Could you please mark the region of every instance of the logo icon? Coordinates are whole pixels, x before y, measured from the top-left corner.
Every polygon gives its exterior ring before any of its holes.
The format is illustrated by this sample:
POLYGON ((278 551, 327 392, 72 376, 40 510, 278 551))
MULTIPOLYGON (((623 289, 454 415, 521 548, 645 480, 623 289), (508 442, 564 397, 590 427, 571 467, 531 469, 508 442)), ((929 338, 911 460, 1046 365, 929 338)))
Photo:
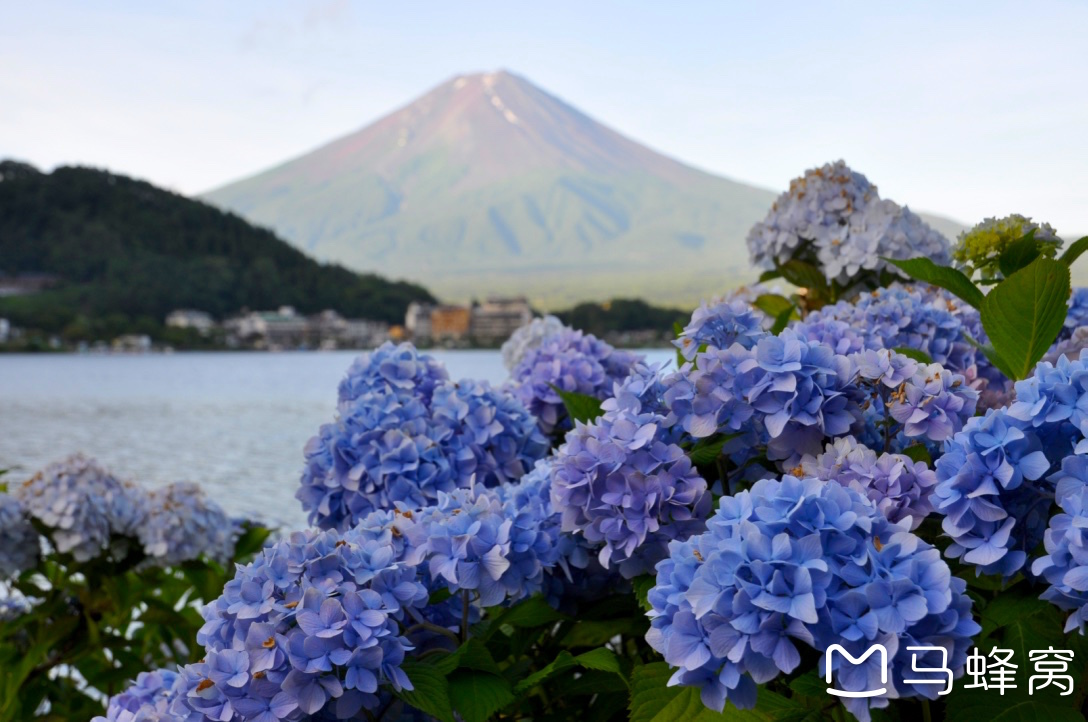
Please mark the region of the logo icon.
MULTIPOLYGON (((852 656, 845 648, 838 644, 834 644, 827 648, 825 656, 825 680, 827 684, 832 685, 832 663, 833 655, 837 650, 849 664, 861 665, 874 653, 878 655, 881 666, 881 683, 886 685, 888 676, 887 649, 882 644, 874 644, 867 649, 865 653, 857 657, 852 656)), ((886 686, 875 690, 851 691, 839 690, 829 685, 827 692, 833 695, 851 698, 863 698, 879 696, 886 693, 886 686)))

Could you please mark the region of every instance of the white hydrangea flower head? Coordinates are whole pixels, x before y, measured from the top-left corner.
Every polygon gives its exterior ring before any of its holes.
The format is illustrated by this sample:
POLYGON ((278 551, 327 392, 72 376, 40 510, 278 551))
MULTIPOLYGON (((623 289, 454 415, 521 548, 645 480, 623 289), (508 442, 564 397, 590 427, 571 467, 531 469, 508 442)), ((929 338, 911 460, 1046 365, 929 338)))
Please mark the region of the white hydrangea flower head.
POLYGON ((564 324, 556 317, 552 315, 546 315, 540 318, 535 318, 528 324, 516 330, 506 342, 501 347, 502 358, 505 366, 508 370, 514 369, 528 351, 540 346, 544 340, 559 333, 564 328, 564 324))
POLYGON ((862 271, 880 271, 888 265, 880 257, 908 258, 924 255, 939 263, 948 263, 949 243, 944 237, 924 223, 916 214, 892 201, 880 198, 876 187, 863 175, 852 170, 842 160, 807 171, 802 177, 792 180, 789 189, 778 198, 765 219, 752 228, 747 239, 751 263, 768 270, 796 257, 821 266, 829 279, 848 285, 862 271))

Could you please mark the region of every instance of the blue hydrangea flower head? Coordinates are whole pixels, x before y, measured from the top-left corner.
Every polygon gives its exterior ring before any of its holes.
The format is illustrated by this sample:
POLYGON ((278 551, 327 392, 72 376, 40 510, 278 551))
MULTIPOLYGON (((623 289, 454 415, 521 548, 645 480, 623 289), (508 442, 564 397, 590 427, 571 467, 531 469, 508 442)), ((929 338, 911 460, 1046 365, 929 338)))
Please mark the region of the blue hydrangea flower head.
POLYGON ((185 722, 183 718, 169 712, 169 708, 174 698, 172 691, 178 677, 176 672, 164 669, 140 673, 134 683, 126 690, 110 698, 107 707, 106 715, 93 718, 92 722, 185 722))
POLYGON ((321 427, 305 448, 306 464, 296 496, 317 527, 348 529, 375 510, 393 509, 398 503, 412 509, 436 503, 439 494, 474 485, 492 486, 521 477, 549 448, 532 415, 505 389, 492 389, 486 382, 439 380, 436 373, 419 373, 430 365, 403 356, 415 350, 402 344, 396 354, 395 373, 388 370, 390 362, 364 364, 370 377, 358 370, 352 375, 354 389, 369 389, 349 401, 342 401, 336 420, 321 427), (415 370, 412 374, 399 371, 405 364, 415 370))
POLYGON ((91 459, 76 454, 62 462, 53 463, 14 489, 14 495, 22 504, 27 514, 36 519, 48 529, 48 539, 61 554, 70 554, 78 562, 86 562, 108 550, 114 537, 137 537, 146 520, 148 512, 146 493, 137 485, 119 480, 91 459))
POLYGON ((405 634, 405 626, 420 618, 430 593, 420 580, 418 567, 403 560, 408 551, 396 526, 403 519, 393 512, 380 512, 349 532, 298 532, 264 549, 251 564, 240 566, 220 597, 202 609, 205 622, 197 638, 207 651, 202 661, 182 668, 170 711, 183 719, 202 714, 211 719, 292 720, 320 713, 343 719, 379 705, 380 687, 412 688, 400 665, 412 647, 405 634))
POLYGON ((1044 537, 1045 555, 1034 561, 1031 572, 1044 579, 1049 585, 1040 597, 1071 613, 1064 628, 1067 633, 1075 629, 1083 636, 1088 615, 1088 513, 1088 457, 1076 455, 1064 458, 1060 471, 1054 475, 1055 497, 1062 511, 1051 518, 1044 537))
POLYGON ((444 366, 430 355, 418 352, 412 344, 407 342, 395 345, 391 342, 386 342, 374 351, 362 354, 355 360, 339 385, 338 400, 343 407, 369 392, 379 391, 402 392, 427 401, 436 386, 449 378, 444 366))
POLYGON ((1038 436, 1029 423, 1017 419, 1004 409, 989 410, 985 416, 972 418, 945 446, 945 452, 935 463, 938 481, 933 497, 936 510, 944 516, 942 527, 953 542, 946 551, 947 555, 977 567, 979 573, 1013 575, 1024 566, 1028 553, 1043 539, 1053 486, 1046 478, 1052 467, 1038 436))
MULTIPOLYGON (((891 668, 885 697, 848 702, 848 709, 860 719, 869 720, 869 706, 886 707, 889 697, 934 696, 936 691, 904 681, 911 676, 909 646, 939 644, 949 651, 949 667, 957 672, 963 668, 972 636, 981 630, 970 617, 970 603, 962 581, 953 578, 939 551, 899 525, 892 524, 857 490, 818 479, 787 477, 757 481, 750 490, 722 498, 704 533, 670 545, 670 555, 657 566, 657 583, 649 592, 651 627, 646 639, 676 670, 670 683, 696 686, 704 704, 720 711, 727 700, 741 708, 751 708, 756 702, 756 686, 799 667, 805 646, 823 652, 832 644, 843 644, 856 657, 875 641, 887 646, 891 668)), ((837 688, 853 691, 867 690, 873 669, 836 666, 831 670, 837 688)))
POLYGON ((0 493, 0 579, 9 578, 35 566, 40 554, 40 539, 38 533, 30 522, 22 503, 15 497, 6 493, 0 493))
POLYGON ((759 339, 767 333, 764 328, 765 314, 756 310, 748 303, 738 298, 727 298, 701 304, 693 313, 691 320, 674 343, 679 349, 684 358, 690 362, 703 347, 725 349, 737 343, 746 348, 752 348, 759 339))
POLYGON ((592 335, 566 328, 559 333, 544 338, 538 346, 527 351, 511 372, 509 384, 514 394, 537 419, 541 429, 547 435, 570 428, 570 422, 556 388, 566 392, 575 392, 604 400, 610 396, 615 382, 626 378, 637 363, 644 360, 640 355, 616 349, 592 335))

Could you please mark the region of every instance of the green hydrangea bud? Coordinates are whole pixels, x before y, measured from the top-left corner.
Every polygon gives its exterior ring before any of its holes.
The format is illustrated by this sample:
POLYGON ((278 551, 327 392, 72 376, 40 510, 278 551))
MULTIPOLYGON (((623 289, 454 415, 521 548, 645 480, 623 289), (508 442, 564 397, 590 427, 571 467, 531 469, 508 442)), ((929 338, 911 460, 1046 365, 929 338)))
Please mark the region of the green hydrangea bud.
POLYGON ((1013 214, 1002 218, 988 218, 968 231, 960 234, 953 250, 953 259, 957 266, 969 276, 978 273, 981 281, 994 281, 1003 279, 999 266, 1000 256, 1010 244, 1033 231, 1041 256, 1053 259, 1063 242, 1049 224, 1039 224, 1022 215, 1013 214))

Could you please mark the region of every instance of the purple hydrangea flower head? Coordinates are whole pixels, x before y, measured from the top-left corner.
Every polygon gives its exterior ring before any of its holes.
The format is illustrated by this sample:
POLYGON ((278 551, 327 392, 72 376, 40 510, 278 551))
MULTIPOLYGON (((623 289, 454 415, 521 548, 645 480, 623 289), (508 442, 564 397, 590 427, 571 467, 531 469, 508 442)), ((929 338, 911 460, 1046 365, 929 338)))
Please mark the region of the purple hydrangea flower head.
POLYGON ((78 562, 86 562, 108 550, 115 537, 137 537, 147 518, 147 494, 135 484, 119 480, 91 459, 76 454, 62 462, 53 463, 14 489, 14 496, 22 503, 27 515, 37 520, 48 529, 48 539, 61 554, 70 554, 78 562))
POLYGON ((562 531, 583 535, 592 546, 600 546, 599 561, 606 568, 615 565, 628 578, 647 572, 665 554, 668 541, 700 532, 711 502, 706 483, 697 473, 683 449, 658 437, 665 418, 651 413, 634 413, 626 409, 608 412, 591 424, 578 423, 568 434, 555 459, 552 482, 553 503, 562 516, 562 531))
POLYGON ((566 328, 562 332, 548 336, 535 348, 530 349, 512 370, 509 384, 514 394, 537 419, 542 431, 548 435, 570 428, 570 423, 561 399, 556 389, 592 396, 603 400, 610 396, 615 382, 625 379, 642 357, 629 352, 617 350, 592 335, 566 328))
POLYGON ((962 429, 965 421, 973 416, 977 405, 978 393, 966 385, 963 376, 953 373, 935 363, 922 366, 891 395, 890 416, 903 425, 903 432, 908 438, 923 437, 934 442, 943 442, 962 429))
POLYGON ((917 528, 928 514, 934 512, 931 496, 937 481, 936 475, 923 461, 916 462, 902 454, 879 454, 859 443, 853 436, 845 436, 827 444, 825 451, 818 455, 806 455, 800 463, 803 476, 833 481, 853 489, 869 499, 890 522, 906 522, 912 530, 917 528))
POLYGON ((402 392, 427 401, 436 386, 449 378, 444 366, 430 355, 419 353, 411 343, 406 342, 396 345, 386 342, 376 350, 360 355, 353 363, 339 385, 338 400, 342 407, 371 392, 402 392))
POLYGON ((1028 423, 1014 417, 1003 408, 969 420, 961 431, 945 444, 945 452, 935 463, 938 481, 933 496, 934 506, 943 517, 943 531, 954 540, 946 551, 947 555, 977 567, 979 573, 1013 575, 1024 566, 1028 554, 1043 538, 1054 485, 1046 479, 1052 466, 1037 435, 1028 423))
POLYGON ((0 492, 0 579, 13 577, 26 570, 35 567, 40 554, 40 539, 38 533, 28 519, 22 503, 12 495, 0 492))
POLYGON ((236 529, 230 518, 219 505, 207 497, 199 485, 188 482, 178 482, 148 493, 148 519, 139 532, 145 553, 157 564, 172 565, 205 556, 222 563, 229 561, 233 557, 236 529))
POLYGON ((1032 573, 1044 579, 1049 585, 1040 597, 1071 613, 1064 628, 1067 633, 1075 629, 1083 636, 1088 614, 1088 457, 1075 455, 1064 458, 1060 471, 1054 475, 1056 498, 1062 511, 1051 518, 1044 537, 1045 555, 1035 560, 1032 566, 1032 573))
MULTIPOLYGON (((875 641, 887 646, 892 668, 886 696, 850 703, 849 710, 861 719, 869 720, 868 706, 885 707, 890 698, 935 694, 930 689, 904 681, 911 676, 909 645, 938 643, 949 651, 949 667, 958 674, 963 668, 972 636, 981 629, 970 618, 970 601, 961 580, 954 580, 937 550, 901 526, 891 523, 857 490, 818 479, 788 477, 760 480, 749 490, 722 499, 704 534, 670 544, 670 555, 657 566, 657 583, 649 592, 651 627, 646 639, 676 670, 670 683, 698 686, 704 704, 720 710, 728 700, 740 708, 751 708, 756 702, 756 686, 799 667, 805 646, 822 652, 832 644, 844 644, 856 657, 875 641)), ((836 666, 832 670, 837 689, 866 690, 873 670, 836 666)))
POLYGON ((691 361, 700 350, 709 347, 725 349, 737 343, 746 348, 752 348, 758 340, 767 333, 764 329, 765 314, 756 310, 748 303, 738 298, 729 298, 701 304, 694 312, 690 321, 674 343, 679 349, 684 358, 691 361))

